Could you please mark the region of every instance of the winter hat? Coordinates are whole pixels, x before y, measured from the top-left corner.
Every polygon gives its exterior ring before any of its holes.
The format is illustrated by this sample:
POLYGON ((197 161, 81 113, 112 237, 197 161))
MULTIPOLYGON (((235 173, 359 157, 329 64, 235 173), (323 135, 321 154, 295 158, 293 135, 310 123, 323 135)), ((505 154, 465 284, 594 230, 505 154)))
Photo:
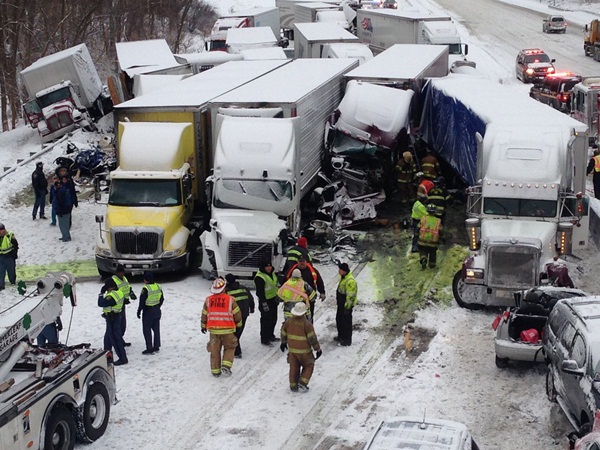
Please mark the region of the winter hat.
POLYGON ((220 277, 215 279, 210 289, 211 293, 216 294, 223 292, 226 286, 226 281, 222 278, 220 277))
POLYGON ((112 277, 105 279, 104 286, 107 290, 108 289, 112 288, 116 290, 117 286, 115 282, 112 277))
POLYGON ((305 303, 303 302, 297 302, 291 311, 291 314, 295 316, 302 316, 306 313, 308 309, 305 303))
POLYGON ((338 266, 338 268, 346 272, 346 273, 350 272, 350 269, 348 264, 346 263, 339 263, 338 266))
POLYGON ((36 167, 43 167, 43 162, 39 161, 36 163, 36 167))
POLYGON ((302 274, 300 270, 296 268, 292 272, 291 278, 302 278, 302 274))
POLYGON ((411 162, 412 160, 412 154, 408 151, 407 151, 402 154, 403 158, 406 162, 411 162))
POLYGON ((124 274, 125 270, 125 269, 123 265, 122 264, 118 264, 116 268, 116 273, 120 273, 123 272, 124 274))
POLYGON ((0 223, 0 230, 5 230, 5 225, 2 223, 0 223))
POLYGON ((153 273, 151 272, 144 272, 143 276, 145 281, 152 282, 153 282, 154 278, 153 273))
POLYGON ((297 245, 298 245, 304 248, 307 248, 307 243, 308 245, 307 239, 303 236, 297 240, 297 245))
POLYGON ((235 275, 234 275, 230 273, 225 276, 225 279, 228 284, 232 284, 236 282, 237 281, 235 275))

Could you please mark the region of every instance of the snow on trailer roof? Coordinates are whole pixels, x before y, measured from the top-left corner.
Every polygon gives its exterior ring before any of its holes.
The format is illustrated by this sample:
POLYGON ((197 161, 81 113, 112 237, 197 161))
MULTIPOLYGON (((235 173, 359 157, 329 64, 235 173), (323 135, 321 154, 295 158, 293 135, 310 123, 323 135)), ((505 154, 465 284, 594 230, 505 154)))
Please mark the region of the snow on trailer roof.
POLYGON ((302 34, 308 41, 326 41, 328 42, 336 40, 353 41, 358 42, 359 38, 339 25, 338 24, 325 22, 319 23, 314 23, 296 23, 294 26, 298 32, 302 34))
POLYGON ((219 18, 237 17, 241 17, 252 16, 264 13, 265 12, 270 11, 274 9, 274 7, 256 7, 254 8, 249 8, 244 10, 222 14, 219 18))
POLYGON ((357 59, 297 59, 270 73, 212 100, 213 103, 292 103, 302 98, 315 89, 323 84, 323 80, 345 72, 357 64, 357 59))
POLYGON ((276 47, 277 40, 271 28, 269 27, 253 27, 247 28, 230 28, 227 32, 226 45, 240 45, 265 44, 271 44, 276 47))
POLYGON ((136 73, 141 73, 140 68, 144 67, 161 68, 175 67, 179 65, 172 53, 165 39, 157 39, 153 40, 148 40, 116 43, 116 51, 120 69, 125 72, 130 76, 136 73), (139 70, 131 70, 137 68, 139 70))
POLYGON ((345 77, 360 80, 381 79, 381 78, 393 80, 410 80, 418 78, 422 73, 426 69, 445 52, 449 52, 446 46, 432 45, 406 44, 396 44, 346 74, 345 77))
POLYGON ((21 74, 26 73, 39 67, 45 66, 51 63, 55 62, 60 61, 71 56, 80 52, 87 52, 87 48, 86 44, 79 44, 79 45, 66 49, 50 55, 45 56, 39 59, 23 70, 21 74))
POLYGON ((184 107, 197 108, 203 105, 210 100, 239 86, 263 75, 287 63, 287 60, 259 60, 255 61, 231 61, 223 64, 174 84, 115 106, 116 110, 132 108, 155 108, 159 107, 176 109, 184 107))
POLYGON ((240 53, 245 61, 260 60, 286 60, 288 59, 284 51, 281 47, 275 46, 277 47, 258 48, 241 50, 240 53))
POLYGON ((446 20, 450 21, 451 17, 447 15, 441 14, 435 14, 422 11, 411 10, 391 9, 386 8, 384 9, 365 9, 364 12, 397 17, 402 17, 417 20, 423 20, 427 21, 438 20, 446 20))

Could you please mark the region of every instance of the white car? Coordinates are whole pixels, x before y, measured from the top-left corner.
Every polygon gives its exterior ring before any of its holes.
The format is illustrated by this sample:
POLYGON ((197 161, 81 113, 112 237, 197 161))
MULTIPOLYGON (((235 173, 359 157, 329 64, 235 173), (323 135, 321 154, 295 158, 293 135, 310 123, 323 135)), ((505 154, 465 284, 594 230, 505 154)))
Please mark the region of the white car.
POLYGON ((556 33, 566 33, 567 27, 567 23, 562 15, 548 15, 543 21, 543 33, 549 33, 553 32, 556 33))

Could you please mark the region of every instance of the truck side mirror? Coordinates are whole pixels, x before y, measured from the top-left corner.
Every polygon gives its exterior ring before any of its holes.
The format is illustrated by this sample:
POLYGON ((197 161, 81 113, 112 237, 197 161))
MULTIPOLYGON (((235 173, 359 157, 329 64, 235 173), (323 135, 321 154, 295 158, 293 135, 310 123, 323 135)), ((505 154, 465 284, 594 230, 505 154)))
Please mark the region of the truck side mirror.
POLYGON ((103 215, 96 215, 95 217, 95 221, 96 223, 100 223, 100 224, 104 222, 104 218, 103 215))
POLYGON ((468 55, 469 48, 468 44, 465 44, 464 47, 464 54, 465 56, 468 55))
POLYGON ((587 23, 584 27, 584 31, 587 32, 589 31, 587 23))

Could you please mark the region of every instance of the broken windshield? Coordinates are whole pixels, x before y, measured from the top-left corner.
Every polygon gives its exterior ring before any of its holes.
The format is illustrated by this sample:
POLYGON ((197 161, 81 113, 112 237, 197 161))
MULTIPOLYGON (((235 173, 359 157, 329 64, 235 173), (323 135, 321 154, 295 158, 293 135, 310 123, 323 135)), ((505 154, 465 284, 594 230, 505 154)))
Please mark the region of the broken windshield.
POLYGON ((222 208, 247 208, 252 206, 248 204, 248 197, 253 197, 263 200, 280 202, 284 201, 288 202, 292 200, 293 194, 292 184, 287 180, 259 180, 237 179, 225 179, 219 181, 218 186, 215 190, 214 201, 214 206, 222 208), (246 199, 238 202, 239 195, 243 195, 246 199), (224 201, 225 197, 229 201, 224 201))
POLYGON ((489 197, 484 199, 484 214, 489 214, 505 216, 536 217, 555 217, 557 213, 557 200, 551 200, 526 199, 512 198, 497 198, 489 197))
POLYGON ((68 87, 64 87, 49 93, 42 96, 38 97, 38 102, 41 108, 44 108, 52 104, 56 103, 60 101, 67 100, 71 98, 70 90, 68 87))
POLYGON ((146 206, 167 207, 176 206, 182 204, 181 195, 181 187, 178 179, 164 179, 150 180, 112 179, 108 203, 114 206, 124 206, 139 207, 146 206))
POLYGON ((332 150, 336 155, 351 155, 360 153, 362 154, 375 155, 380 148, 367 142, 356 139, 337 130, 334 143, 332 150))

